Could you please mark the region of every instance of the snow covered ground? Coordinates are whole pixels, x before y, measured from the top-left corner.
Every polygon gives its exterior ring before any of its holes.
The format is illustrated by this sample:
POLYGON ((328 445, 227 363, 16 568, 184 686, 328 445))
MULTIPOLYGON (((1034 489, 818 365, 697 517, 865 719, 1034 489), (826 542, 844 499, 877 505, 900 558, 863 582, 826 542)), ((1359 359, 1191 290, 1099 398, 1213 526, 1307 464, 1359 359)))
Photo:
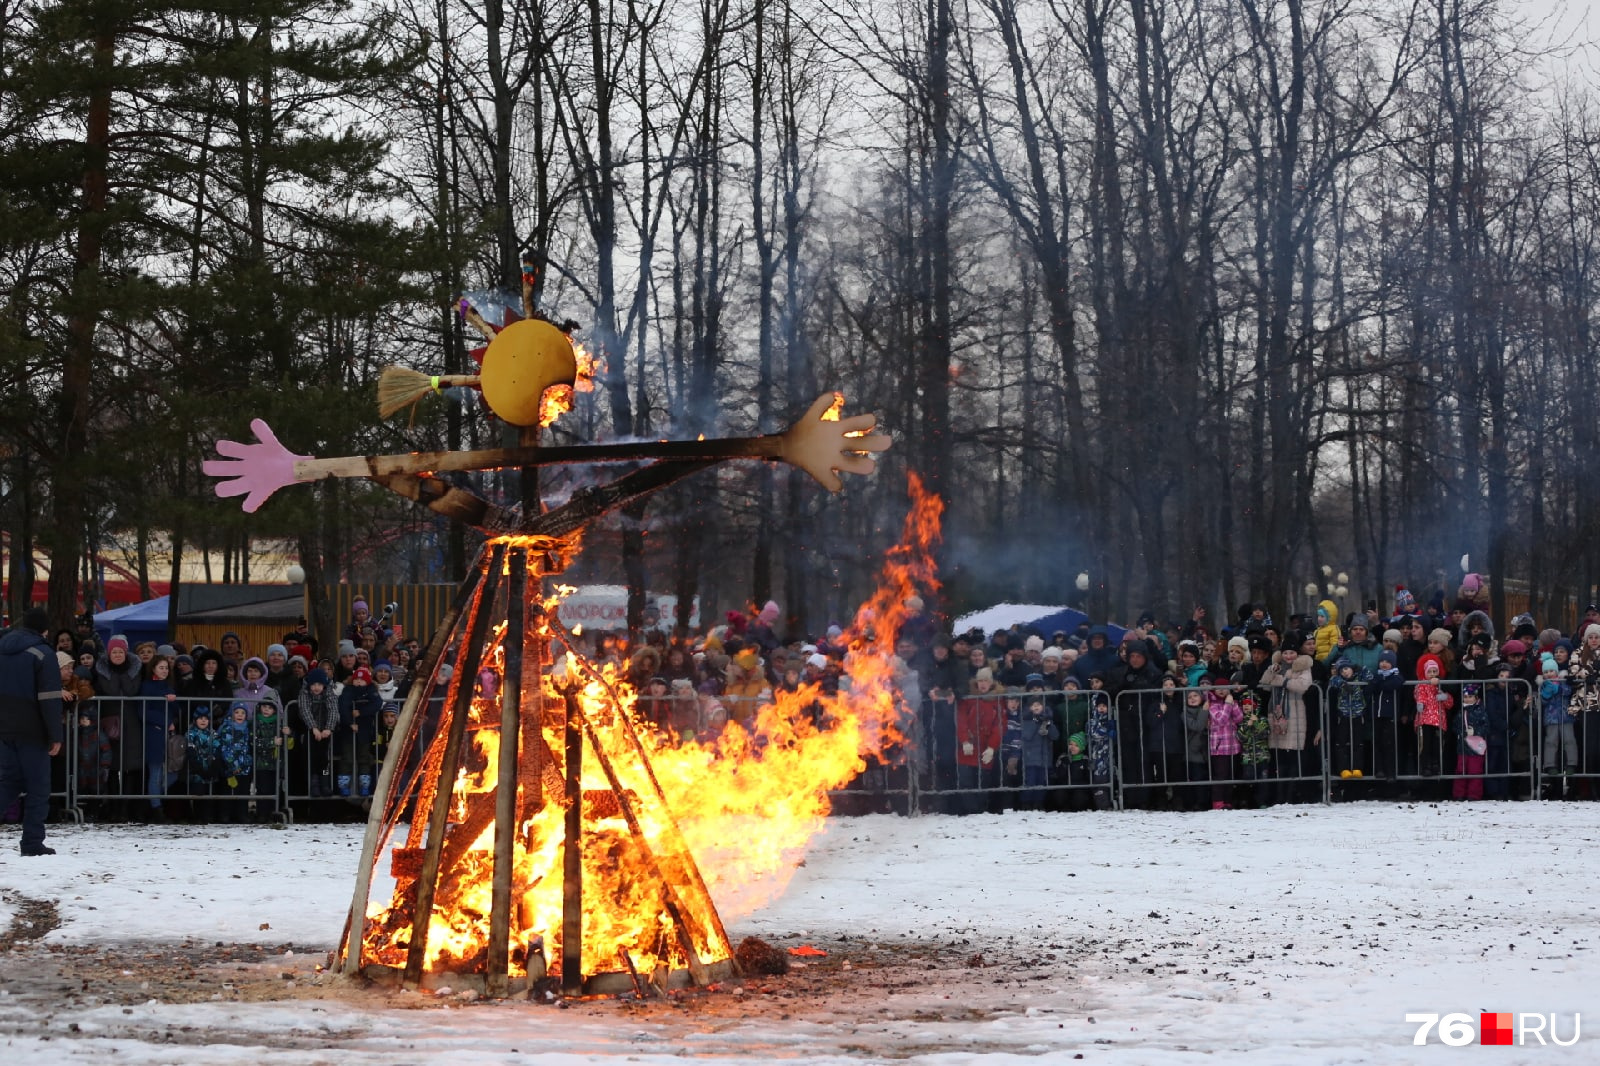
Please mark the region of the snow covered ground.
POLYGON ((1558 1035, 1570 1039, 1574 1012, 1584 1016, 1578 1045, 1495 1048, 1496 1063, 1600 1062, 1600 909, 1597 808, 1586 804, 1355 805, 1258 811, 833 819, 784 897, 729 930, 782 944, 815 943, 831 953, 790 977, 743 980, 667 1004, 588 1001, 564 1009, 523 1001, 496 1003, 358 988, 315 971, 342 928, 361 827, 51 827, 55 858, 18 859, 13 836, 0 838, 0 916, 22 940, 0 955, 0 1032, 8 1066, 105 1060, 120 1063, 460 1064, 682 1061, 836 1063, 905 1061, 933 1066, 1034 1062, 1324 1064, 1452 1061, 1436 1033, 1416 1048, 1407 1012, 1478 1012, 1556 1013, 1558 1035), (55 928, 37 941, 23 927, 53 901, 55 928))

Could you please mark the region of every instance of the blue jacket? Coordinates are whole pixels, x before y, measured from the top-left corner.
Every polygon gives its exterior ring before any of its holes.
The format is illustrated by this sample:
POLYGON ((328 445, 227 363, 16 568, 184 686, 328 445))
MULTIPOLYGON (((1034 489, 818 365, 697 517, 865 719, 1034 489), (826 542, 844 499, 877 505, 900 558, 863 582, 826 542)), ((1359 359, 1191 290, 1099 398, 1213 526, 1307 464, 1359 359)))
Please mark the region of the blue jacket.
POLYGON ((49 746, 63 742, 61 670, 54 652, 39 633, 15 625, 0 636, 0 739, 31 741, 49 746))
POLYGON ((1329 682, 1330 693, 1335 709, 1340 716, 1348 718, 1363 717, 1367 711, 1369 703, 1367 691, 1372 679, 1369 672, 1358 667, 1348 682, 1337 669, 1329 682))
POLYGON ((173 691, 170 682, 147 679, 141 682, 139 693, 139 714, 143 728, 143 763, 148 766, 160 766, 165 764, 167 737, 170 723, 175 720, 172 713, 173 703, 166 698, 173 691))
POLYGON ((1551 680, 1547 679, 1542 681, 1539 690, 1542 707, 1542 723, 1547 726, 1571 724, 1575 717, 1569 713, 1571 693, 1571 685, 1566 679, 1551 680))
POLYGON ((1400 700, 1405 688, 1405 677, 1398 668, 1385 671, 1380 670, 1374 674, 1367 691, 1369 703, 1377 718, 1387 720, 1395 719, 1400 700))
POLYGON ((1060 737, 1059 730, 1048 710, 1039 715, 1034 715, 1024 707, 1017 715, 1007 715, 1002 751, 1006 758, 1017 757, 1023 767, 1050 767, 1053 757, 1053 742, 1060 737))
POLYGON ((339 697, 339 711, 340 725, 346 729, 353 725, 357 727, 356 732, 369 743, 375 737, 383 702, 374 685, 359 685, 348 681, 339 697), (353 711, 360 711, 356 716, 353 711))

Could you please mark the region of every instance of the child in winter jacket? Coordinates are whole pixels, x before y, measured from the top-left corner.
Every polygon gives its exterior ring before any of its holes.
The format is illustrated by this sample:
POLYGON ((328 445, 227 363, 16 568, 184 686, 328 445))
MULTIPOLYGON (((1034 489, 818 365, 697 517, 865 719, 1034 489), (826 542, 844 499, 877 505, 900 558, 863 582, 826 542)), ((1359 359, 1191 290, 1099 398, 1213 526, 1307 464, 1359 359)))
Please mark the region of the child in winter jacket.
POLYGON ((1460 775, 1452 784, 1453 799, 1481 800, 1483 796, 1483 776, 1487 749, 1488 716, 1479 685, 1467 684, 1461 690, 1461 713, 1454 718, 1454 732, 1457 743, 1455 774, 1460 775))
POLYGON ((1023 695, 1020 688, 1013 686, 1006 691, 1003 701, 1003 724, 1000 756, 1003 767, 1003 784, 1009 789, 1019 788, 1021 784, 1020 750, 1023 706, 1023 695))
MULTIPOLYGON (((1522 726, 1527 724, 1528 702, 1532 692, 1526 682, 1515 676, 1512 664, 1507 660, 1501 660, 1494 665, 1495 678, 1486 685, 1482 700, 1487 715, 1485 777, 1484 795, 1489 799, 1509 798, 1512 746, 1522 726)), ((1529 752, 1536 759, 1537 752, 1529 752)))
POLYGON ((280 768, 283 764, 286 739, 289 732, 280 715, 275 692, 257 702, 253 733, 253 757, 255 773, 254 794, 267 799, 263 811, 274 814, 278 808, 278 796, 280 784, 280 768))
POLYGON ((214 789, 223 776, 224 766, 218 735, 211 729, 211 716, 207 705, 199 704, 185 737, 185 769, 189 794, 194 797, 195 813, 199 821, 212 821, 215 816, 214 803, 211 798, 214 789))
MULTIPOLYGON (((250 705, 243 701, 236 701, 231 706, 228 718, 217 731, 218 748, 222 761, 223 779, 214 790, 214 795, 230 797, 249 797, 254 770, 253 753, 253 741, 249 719, 250 705)), ((243 801, 228 802, 223 809, 223 820, 231 822, 243 820, 246 810, 243 801)))
POLYGON ((112 756, 111 745, 100 729, 95 714, 88 710, 79 712, 77 720, 78 731, 77 744, 77 791, 79 795, 98 795, 105 791, 109 780, 112 756))
POLYGON ((1333 649, 1337 647, 1343 634, 1339 624, 1339 611, 1333 601, 1325 599, 1319 603, 1316 611, 1315 650, 1315 658, 1319 661, 1325 661, 1333 649))
POLYGON ((1052 760, 1054 742, 1060 735, 1043 695, 1030 693, 1022 712, 1018 717, 1010 757, 1020 764, 1023 791, 1019 807, 1034 810, 1043 807, 1044 786, 1048 784, 1048 775, 1052 760))
POLYGON ((1093 799, 1095 808, 1101 810, 1109 809, 1111 805, 1109 788, 1112 774, 1112 752, 1116 737, 1116 720, 1109 695, 1105 689, 1105 676, 1099 672, 1090 676, 1090 690, 1087 696, 1086 732, 1088 740, 1088 759, 1090 771, 1090 783, 1094 786, 1093 799))
MULTIPOLYGON (((1209 697, 1212 689, 1207 683, 1204 688, 1195 687, 1185 691, 1182 718, 1186 744, 1187 780, 1194 782, 1203 782, 1209 779, 1209 697)), ((1195 793, 1184 806, 1191 809, 1197 809, 1203 806, 1204 794, 1196 790, 1187 790, 1195 793)))
MULTIPOLYGON (((1070 786, 1082 786, 1090 784, 1090 765, 1088 759, 1089 740, 1085 732, 1080 731, 1067 736, 1063 751, 1058 760, 1058 765, 1062 767, 1064 783, 1070 786)), ((1075 811, 1086 809, 1089 795, 1075 789, 1068 793, 1066 800, 1067 809, 1075 811)))
POLYGON ((1208 735, 1208 748, 1212 786, 1212 809, 1228 809, 1232 807, 1234 785, 1227 783, 1240 777, 1238 761, 1242 748, 1237 730, 1243 718, 1243 712, 1230 687, 1221 686, 1212 688, 1207 699, 1208 735))
POLYGON ((1571 704, 1571 684, 1563 675, 1555 656, 1547 653, 1541 657, 1542 677, 1539 690, 1543 733, 1543 773, 1547 775, 1571 774, 1577 767, 1577 746, 1574 725, 1576 713, 1571 704))
POLYGON ((1414 722, 1417 743, 1419 772, 1424 776, 1437 777, 1443 768, 1443 738, 1448 725, 1448 713, 1454 702, 1453 697, 1441 691, 1439 682, 1443 675, 1443 661, 1436 655, 1429 653, 1420 657, 1417 668, 1419 684, 1414 691, 1416 710, 1414 722))
POLYGON ((1340 658, 1335 663, 1329 687, 1334 713, 1331 718, 1333 759, 1331 770, 1343 779, 1363 776, 1367 768, 1368 688, 1373 677, 1366 671, 1362 670, 1349 658, 1340 658))
POLYGON ((1398 774, 1399 737, 1402 717, 1409 717, 1409 707, 1402 716, 1402 700, 1405 688, 1405 678, 1397 664, 1397 653, 1389 648, 1379 653, 1379 666, 1368 687, 1369 710, 1373 728, 1374 775, 1391 782, 1398 774))

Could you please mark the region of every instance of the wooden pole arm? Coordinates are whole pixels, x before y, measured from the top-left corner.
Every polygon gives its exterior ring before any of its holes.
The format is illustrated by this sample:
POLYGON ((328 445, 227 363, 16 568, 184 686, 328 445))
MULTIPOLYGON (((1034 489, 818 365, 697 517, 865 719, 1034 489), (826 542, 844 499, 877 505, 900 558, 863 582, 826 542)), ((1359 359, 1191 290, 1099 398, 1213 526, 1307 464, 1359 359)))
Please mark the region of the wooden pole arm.
POLYGON ((250 424, 259 442, 218 441, 217 452, 225 458, 204 461, 203 472, 219 479, 215 489, 219 496, 245 496, 244 509, 252 513, 277 489, 299 482, 311 482, 330 477, 363 477, 387 483, 444 471, 479 470, 579 462, 610 462, 660 459, 698 464, 742 457, 780 460, 802 468, 831 492, 842 489, 841 473, 870 474, 876 468, 872 454, 886 450, 892 443, 888 436, 873 433, 877 418, 869 414, 831 421, 827 416, 839 398, 829 392, 818 398, 803 417, 781 435, 710 440, 624 442, 594 445, 548 446, 533 445, 461 452, 439 451, 389 455, 349 456, 321 459, 289 452, 261 419, 250 424))

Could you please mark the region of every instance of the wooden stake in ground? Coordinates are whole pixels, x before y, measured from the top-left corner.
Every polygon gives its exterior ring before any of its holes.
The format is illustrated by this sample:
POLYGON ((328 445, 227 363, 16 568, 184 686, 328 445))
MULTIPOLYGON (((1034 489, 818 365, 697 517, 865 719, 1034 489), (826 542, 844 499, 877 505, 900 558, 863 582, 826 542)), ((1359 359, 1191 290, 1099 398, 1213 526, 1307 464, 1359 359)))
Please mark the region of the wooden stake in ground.
POLYGON ((520 701, 523 682, 522 661, 527 612, 528 550, 524 547, 512 547, 509 559, 510 571, 507 628, 502 646, 504 652, 495 800, 495 830, 491 912, 486 964, 486 993, 491 996, 505 996, 508 986, 510 919, 514 868, 520 728, 520 701))
POLYGON ((421 871, 417 879, 412 934, 402 980, 403 987, 414 989, 420 986, 446 824, 453 793, 452 786, 456 772, 490 616, 499 587, 506 545, 497 543, 492 546, 485 576, 474 600, 467 642, 462 647, 452 682, 447 740, 438 776, 440 784, 435 792, 428 820, 428 832, 421 871))
POLYGON ((564 994, 571 996, 581 995, 583 988, 582 959, 582 908, 583 904, 582 833, 583 802, 581 781, 583 734, 581 712, 574 697, 568 696, 565 741, 565 800, 567 805, 564 824, 563 881, 562 983, 564 994))

